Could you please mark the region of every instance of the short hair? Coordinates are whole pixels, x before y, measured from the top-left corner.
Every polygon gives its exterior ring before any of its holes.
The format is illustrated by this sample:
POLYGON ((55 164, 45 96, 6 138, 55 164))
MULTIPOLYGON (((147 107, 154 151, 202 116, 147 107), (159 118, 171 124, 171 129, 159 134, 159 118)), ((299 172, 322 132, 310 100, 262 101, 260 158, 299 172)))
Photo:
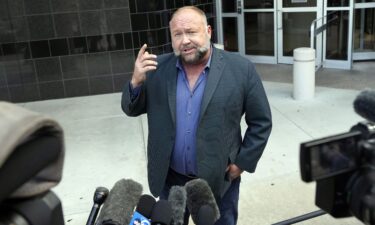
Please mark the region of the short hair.
POLYGON ((173 13, 170 20, 171 22, 175 16, 176 15, 181 11, 186 10, 184 9, 189 9, 194 11, 198 13, 200 15, 201 15, 206 26, 207 24, 208 26, 207 18, 205 12, 199 8, 195 6, 186 6, 179 8, 175 11, 173 13))

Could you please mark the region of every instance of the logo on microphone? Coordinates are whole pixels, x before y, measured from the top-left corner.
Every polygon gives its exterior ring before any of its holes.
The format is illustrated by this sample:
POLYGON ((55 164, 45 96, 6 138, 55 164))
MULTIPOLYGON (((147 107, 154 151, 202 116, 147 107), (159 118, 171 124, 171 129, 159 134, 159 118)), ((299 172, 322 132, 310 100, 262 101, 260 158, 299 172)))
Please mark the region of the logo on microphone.
POLYGON ((138 212, 134 212, 132 219, 130 223, 130 225, 151 225, 150 221, 145 217, 139 213, 138 212))

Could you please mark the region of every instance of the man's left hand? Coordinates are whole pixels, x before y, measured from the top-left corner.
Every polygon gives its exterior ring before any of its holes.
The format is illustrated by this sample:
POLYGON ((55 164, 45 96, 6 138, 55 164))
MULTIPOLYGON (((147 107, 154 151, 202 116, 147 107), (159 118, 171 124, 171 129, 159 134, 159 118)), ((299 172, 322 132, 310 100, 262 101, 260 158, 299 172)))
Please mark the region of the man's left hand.
POLYGON ((242 174, 243 170, 239 168, 239 167, 234 164, 229 164, 226 170, 226 171, 229 176, 230 180, 233 180, 240 176, 242 174))

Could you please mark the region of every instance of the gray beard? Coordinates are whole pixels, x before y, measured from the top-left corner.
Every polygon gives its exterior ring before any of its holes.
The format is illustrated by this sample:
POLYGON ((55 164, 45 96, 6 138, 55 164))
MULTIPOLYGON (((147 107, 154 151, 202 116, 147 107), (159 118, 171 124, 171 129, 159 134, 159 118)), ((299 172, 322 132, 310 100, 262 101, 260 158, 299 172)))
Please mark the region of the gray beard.
POLYGON ((199 62, 205 55, 208 52, 209 48, 205 46, 204 47, 200 47, 194 57, 194 58, 186 60, 184 57, 182 57, 179 51, 174 51, 176 57, 177 56, 183 63, 190 64, 195 64, 199 62))

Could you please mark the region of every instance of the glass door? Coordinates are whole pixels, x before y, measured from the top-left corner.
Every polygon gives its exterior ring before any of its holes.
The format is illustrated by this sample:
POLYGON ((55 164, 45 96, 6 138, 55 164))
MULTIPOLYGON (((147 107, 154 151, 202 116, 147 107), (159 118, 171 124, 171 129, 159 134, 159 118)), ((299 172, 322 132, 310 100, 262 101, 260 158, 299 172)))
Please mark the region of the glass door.
MULTIPOLYGON (((282 63, 293 64, 293 49, 300 47, 310 47, 310 31, 312 22, 322 16, 322 9, 323 1, 319 0, 222 0, 217 2, 218 41, 224 45, 224 49, 230 51, 237 52, 249 58, 256 63, 282 63)), ((315 44, 316 52, 321 52, 322 44, 315 44)))
POLYGON ((354 31, 353 56, 353 60, 375 60, 375 1, 356 0, 355 6, 354 19, 354 31))
POLYGON ((242 39, 240 34, 242 33, 242 28, 240 24, 241 20, 241 1, 235 0, 222 0, 217 2, 217 18, 220 18, 217 20, 218 34, 218 42, 223 45, 224 49, 228 51, 237 52, 241 52, 242 47, 242 39))
POLYGON ((262 63, 277 63, 277 45, 276 38, 277 34, 275 25, 276 21, 275 14, 276 4, 275 0, 243 0, 243 14, 244 38, 243 36, 244 44, 244 54, 250 58, 253 62, 262 63))
POLYGON ((352 0, 343 0, 339 1, 333 0, 326 0, 325 3, 324 10, 326 29, 324 32, 324 55, 323 66, 328 68, 351 69, 352 65, 352 45, 353 41, 352 37, 353 23, 353 5, 354 5, 352 0))
MULTIPOLYGON (((322 16, 322 0, 278 0, 277 9, 277 22, 278 44, 278 63, 293 64, 293 49, 301 47, 310 47, 310 29, 312 22, 322 16)), ((321 52, 322 44, 315 44, 316 52, 321 52)))

